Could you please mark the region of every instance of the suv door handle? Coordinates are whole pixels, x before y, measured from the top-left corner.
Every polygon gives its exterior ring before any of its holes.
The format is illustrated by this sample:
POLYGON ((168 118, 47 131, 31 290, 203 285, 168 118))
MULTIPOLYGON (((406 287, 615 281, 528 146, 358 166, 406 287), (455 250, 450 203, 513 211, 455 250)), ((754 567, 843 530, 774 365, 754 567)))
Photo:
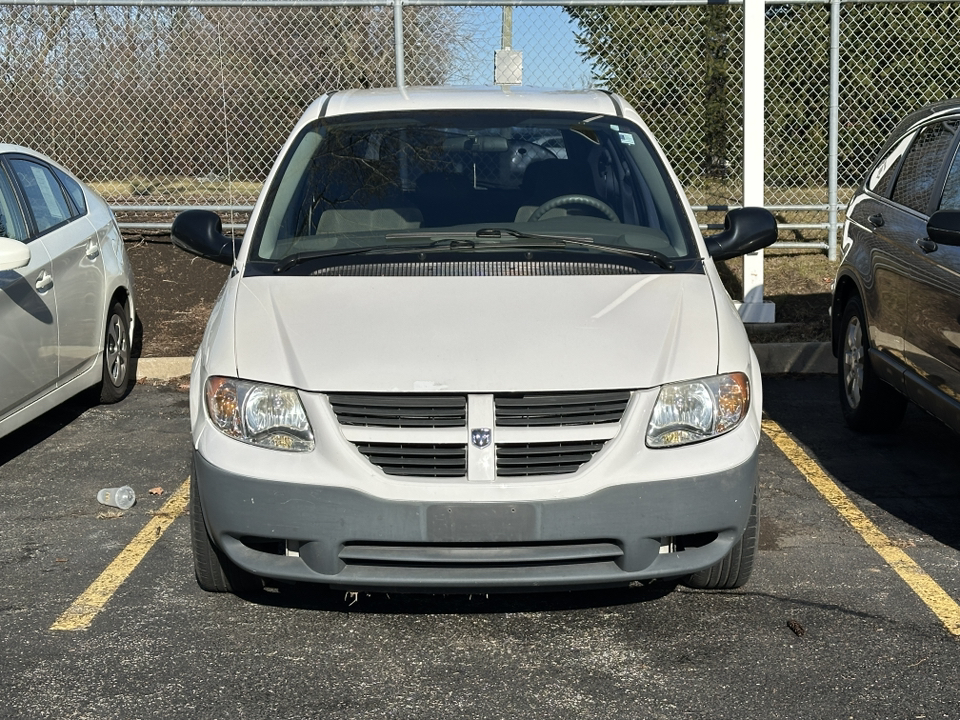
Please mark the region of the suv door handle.
POLYGON ((930 253, 936 251, 938 248, 938 244, 934 241, 928 238, 918 238, 916 241, 917 246, 925 253, 930 253))
POLYGON ((50 290, 53 285, 53 276, 48 271, 44 270, 39 275, 35 285, 37 292, 42 294, 50 290))
POLYGON ((882 214, 878 213, 868 217, 869 222, 876 227, 882 227, 884 224, 884 219, 882 214))

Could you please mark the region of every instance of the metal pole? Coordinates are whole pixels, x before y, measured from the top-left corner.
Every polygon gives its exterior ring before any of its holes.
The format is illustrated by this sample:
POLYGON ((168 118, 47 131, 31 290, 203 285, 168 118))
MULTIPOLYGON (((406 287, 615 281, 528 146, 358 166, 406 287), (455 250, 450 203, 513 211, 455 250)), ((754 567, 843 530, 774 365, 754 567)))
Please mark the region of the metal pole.
MULTIPOLYGON (((743 83, 744 116, 743 139, 743 193, 744 205, 762 207, 764 203, 764 162, 765 4, 764 0, 744 0, 744 60, 743 83)), ((740 309, 741 318, 746 322, 774 322, 774 305, 763 300, 764 283, 763 274, 763 250, 743 256, 743 283, 744 297, 740 309)))
POLYGON ((503 6, 501 42, 501 49, 512 49, 513 20, 513 6, 503 6))
POLYGON ((405 88, 404 52, 403 29, 402 4, 403 0, 394 0, 394 15, 395 49, 396 81, 398 88, 405 88))
POLYGON ((840 70, 840 15, 841 5, 840 0, 831 0, 830 59, 829 122, 828 179, 828 234, 828 260, 836 261, 837 251, 838 209, 838 163, 839 141, 839 92, 840 70))

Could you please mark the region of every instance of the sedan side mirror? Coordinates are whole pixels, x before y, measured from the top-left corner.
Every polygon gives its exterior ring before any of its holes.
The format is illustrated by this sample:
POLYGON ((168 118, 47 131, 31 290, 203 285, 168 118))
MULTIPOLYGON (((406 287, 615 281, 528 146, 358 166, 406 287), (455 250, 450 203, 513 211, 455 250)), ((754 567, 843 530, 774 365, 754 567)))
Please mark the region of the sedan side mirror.
POLYGON ((29 246, 19 241, 4 237, 0 237, 0 271, 13 270, 27 266, 30 262, 31 258, 31 252, 29 246))
POLYGON ((188 210, 181 213, 174 219, 171 230, 171 239, 174 245, 195 255, 223 264, 232 265, 239 249, 239 240, 234 240, 223 235, 221 218, 216 213, 206 210, 188 210))
POLYGON ((928 238, 938 244, 950 246, 960 246, 960 210, 940 210, 932 215, 927 224, 928 238))
POLYGON ((777 240, 778 232, 776 219, 768 210, 758 207, 746 207, 732 210, 725 217, 724 229, 721 233, 705 238, 709 254, 715 260, 726 260, 756 251, 769 246, 777 240))

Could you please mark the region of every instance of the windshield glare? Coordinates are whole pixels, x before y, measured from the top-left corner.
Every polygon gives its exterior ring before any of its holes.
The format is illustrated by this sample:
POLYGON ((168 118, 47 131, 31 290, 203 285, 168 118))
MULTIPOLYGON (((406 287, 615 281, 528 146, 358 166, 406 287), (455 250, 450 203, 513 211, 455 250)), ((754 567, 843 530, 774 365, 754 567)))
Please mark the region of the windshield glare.
MULTIPOLYGON (((368 248, 443 239, 445 234, 499 228, 527 234, 586 237, 599 244, 652 250, 671 258, 689 257, 696 250, 681 201, 642 132, 621 118, 589 118, 556 113, 482 112, 449 111, 349 116, 320 121, 300 133, 273 183, 254 236, 253 259, 275 261, 300 253, 368 248)), ((512 237, 503 233, 504 244, 512 237)))

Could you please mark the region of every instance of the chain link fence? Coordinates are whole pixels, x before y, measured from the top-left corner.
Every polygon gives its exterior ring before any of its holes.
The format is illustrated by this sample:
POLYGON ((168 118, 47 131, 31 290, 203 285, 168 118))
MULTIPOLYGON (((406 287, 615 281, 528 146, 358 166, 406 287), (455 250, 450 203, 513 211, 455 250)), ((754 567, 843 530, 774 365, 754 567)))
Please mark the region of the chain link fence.
MULTIPOLYGON (((568 0, 568 4, 538 5, 522 0, 508 10, 484 0, 456 6, 441 0, 246 0, 242 4, 216 0, 162 4, 149 0, 10 0, 0 6, 0 141, 29 145, 61 161, 102 193, 127 223, 144 225, 168 223, 167 213, 195 205, 240 213, 251 206, 282 143, 304 108, 322 93, 343 88, 444 84, 494 84, 494 51, 506 45, 523 52, 523 84, 548 87, 613 89, 639 110, 663 146, 705 225, 719 222, 725 209, 742 203, 743 3, 715 4, 700 0, 629 0, 601 5, 592 0, 568 0)), ((960 95, 957 34, 960 1, 901 2, 878 0, 790 0, 766 4, 766 202, 781 222, 781 241, 826 248, 832 235, 830 199, 844 205, 889 131, 899 118, 927 102, 960 95), (836 97, 838 122, 833 139, 829 122, 832 86, 836 97), (831 22, 839 26, 838 47, 831 53, 831 22), (836 182, 831 188, 830 153, 835 145, 836 182)))

